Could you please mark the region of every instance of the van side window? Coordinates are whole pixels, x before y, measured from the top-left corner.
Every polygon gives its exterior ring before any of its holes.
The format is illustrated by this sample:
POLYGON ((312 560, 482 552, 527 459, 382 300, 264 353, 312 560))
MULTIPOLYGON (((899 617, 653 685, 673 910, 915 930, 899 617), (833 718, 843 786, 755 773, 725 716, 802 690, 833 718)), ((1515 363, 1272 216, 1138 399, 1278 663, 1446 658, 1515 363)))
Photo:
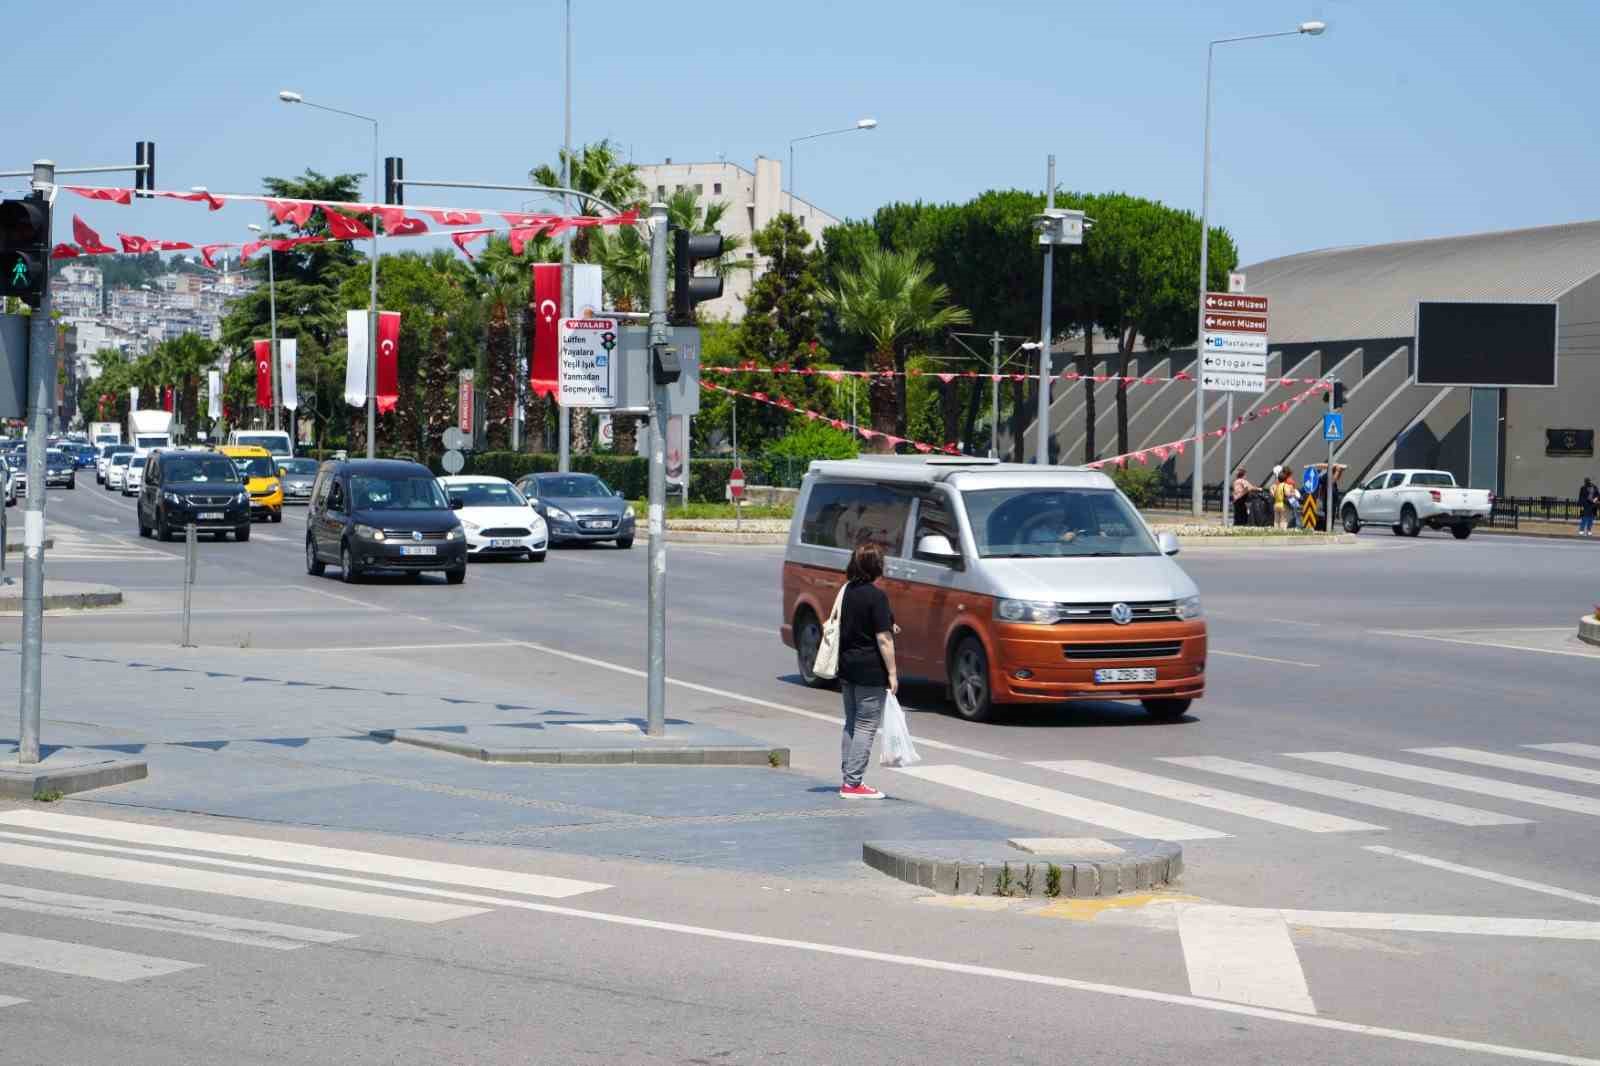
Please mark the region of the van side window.
POLYGON ((334 513, 343 513, 345 509, 345 495, 342 484, 336 477, 330 479, 331 483, 327 506, 327 510, 334 513))
POLYGON ((813 485, 802 522, 801 542, 810 545, 851 550, 863 540, 872 540, 882 545, 889 555, 898 555, 901 550, 906 522, 909 515, 910 497, 882 486, 850 483, 825 483, 813 485))
POLYGON ((920 497, 915 535, 913 545, 919 544, 924 536, 940 535, 945 537, 951 545, 959 550, 960 541, 952 515, 943 497, 934 495, 920 497))
POLYGON ((161 472, 159 454, 152 454, 147 464, 145 479, 146 484, 153 485, 159 485, 161 477, 161 472))

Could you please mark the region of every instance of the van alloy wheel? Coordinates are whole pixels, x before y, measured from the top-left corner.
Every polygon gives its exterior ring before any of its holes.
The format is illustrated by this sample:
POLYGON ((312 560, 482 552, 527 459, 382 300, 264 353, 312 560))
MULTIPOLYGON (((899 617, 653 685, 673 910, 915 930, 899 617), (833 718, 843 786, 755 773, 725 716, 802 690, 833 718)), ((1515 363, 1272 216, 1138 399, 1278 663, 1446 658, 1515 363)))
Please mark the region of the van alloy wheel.
POLYGON ((974 637, 968 636, 963 639, 957 647, 949 668, 951 692, 957 712, 964 719, 977 722, 987 720, 993 712, 992 695, 987 657, 982 644, 974 637))
POLYGON ((803 611, 795 626, 795 640, 798 671, 804 684, 810 687, 823 687, 827 684, 826 680, 817 676, 813 669, 820 646, 822 637, 821 625, 813 613, 808 609, 803 611))

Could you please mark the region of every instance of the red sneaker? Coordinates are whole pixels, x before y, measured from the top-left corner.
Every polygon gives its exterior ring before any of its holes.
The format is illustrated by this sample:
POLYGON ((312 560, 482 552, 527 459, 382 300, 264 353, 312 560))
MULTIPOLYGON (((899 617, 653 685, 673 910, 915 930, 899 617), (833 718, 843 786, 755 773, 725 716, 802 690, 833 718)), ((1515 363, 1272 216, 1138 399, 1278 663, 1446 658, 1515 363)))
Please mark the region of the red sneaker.
POLYGON ((886 796, 880 791, 865 785, 843 785, 839 792, 840 798, 855 799, 882 799, 886 796))

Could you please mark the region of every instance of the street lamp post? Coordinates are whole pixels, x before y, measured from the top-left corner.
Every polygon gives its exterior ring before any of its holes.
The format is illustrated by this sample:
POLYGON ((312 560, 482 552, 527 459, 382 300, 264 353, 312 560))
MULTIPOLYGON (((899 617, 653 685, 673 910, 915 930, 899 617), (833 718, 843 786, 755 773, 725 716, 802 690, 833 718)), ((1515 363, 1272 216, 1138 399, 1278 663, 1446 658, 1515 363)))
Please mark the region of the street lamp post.
MULTIPOLYGON (((376 458, 376 363, 378 244, 379 217, 375 208, 371 218, 372 243, 370 273, 367 369, 367 458, 376 458)), ((373 136, 373 160, 372 175, 374 208, 380 202, 379 183, 379 124, 376 118, 308 101, 298 92, 283 90, 277 95, 283 103, 302 105, 357 119, 371 123, 373 136)))
MULTIPOLYGON (((1306 21, 1293 30, 1239 36, 1214 40, 1208 43, 1206 79, 1200 262, 1198 293, 1196 355, 1194 374, 1195 427, 1194 472, 1192 476, 1192 512, 1197 517, 1203 514, 1204 406, 1204 393, 1199 365, 1203 354, 1205 303, 1208 281, 1209 202, 1211 175, 1211 126, 1214 49, 1220 44, 1294 36, 1317 36, 1326 31, 1326 23, 1321 21, 1306 21)), ((1224 487, 1228 482, 1229 471, 1223 471, 1224 487)), ((1224 497, 1223 508, 1226 513, 1227 501, 1224 497)))
MULTIPOLYGON (((280 369, 278 357, 278 342, 276 329, 274 252, 269 245, 267 252, 267 259, 269 267, 269 293, 271 386, 273 399, 272 428, 276 431, 280 429, 280 410, 281 394, 280 369)), ((258 234, 264 234, 263 227, 253 223, 247 225, 247 229, 258 234)))
POLYGON ((800 142, 829 136, 874 129, 878 124, 876 118, 861 118, 853 126, 830 130, 794 138, 789 143, 788 207, 789 213, 794 214, 795 183, 794 179, 795 163, 795 145, 800 142))

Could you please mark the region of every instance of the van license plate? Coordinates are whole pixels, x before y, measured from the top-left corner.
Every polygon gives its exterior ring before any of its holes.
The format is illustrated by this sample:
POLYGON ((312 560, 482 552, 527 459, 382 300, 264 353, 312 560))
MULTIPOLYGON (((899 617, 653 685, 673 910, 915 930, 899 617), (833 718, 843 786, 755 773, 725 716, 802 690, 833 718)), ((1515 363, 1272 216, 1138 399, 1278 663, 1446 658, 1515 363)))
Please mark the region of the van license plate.
POLYGON ((224 519, 224 514, 221 512, 202 512, 197 514, 198 521, 220 521, 224 519))
POLYGON ((436 554, 436 548, 432 546, 403 546, 401 550, 402 555, 407 556, 432 556, 436 554))
POLYGON ((1156 680, 1156 667, 1142 667, 1140 668, 1113 668, 1096 670, 1094 674, 1094 680, 1096 684, 1139 682, 1152 682, 1156 680))

